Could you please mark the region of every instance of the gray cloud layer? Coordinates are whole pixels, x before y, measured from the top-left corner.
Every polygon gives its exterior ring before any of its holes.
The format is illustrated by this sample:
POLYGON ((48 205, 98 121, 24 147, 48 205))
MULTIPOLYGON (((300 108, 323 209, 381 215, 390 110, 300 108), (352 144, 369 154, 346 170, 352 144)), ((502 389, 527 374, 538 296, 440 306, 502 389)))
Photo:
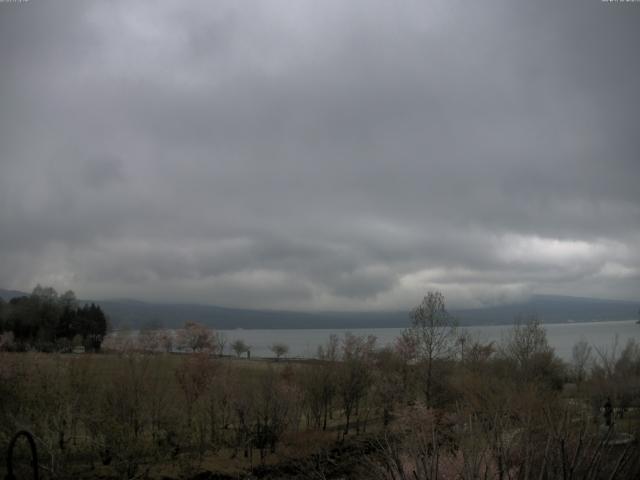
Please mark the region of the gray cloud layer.
POLYGON ((233 306, 309 309, 408 308, 429 288, 442 289, 452 303, 470 305, 501 301, 535 292, 636 299, 640 293, 640 142, 639 138, 640 4, 611 4, 598 1, 486 2, 271 1, 265 2, 83 1, 31 2, 0 5, 0 286, 26 289, 38 282, 75 290, 83 297, 131 296, 150 299, 195 301, 233 306))

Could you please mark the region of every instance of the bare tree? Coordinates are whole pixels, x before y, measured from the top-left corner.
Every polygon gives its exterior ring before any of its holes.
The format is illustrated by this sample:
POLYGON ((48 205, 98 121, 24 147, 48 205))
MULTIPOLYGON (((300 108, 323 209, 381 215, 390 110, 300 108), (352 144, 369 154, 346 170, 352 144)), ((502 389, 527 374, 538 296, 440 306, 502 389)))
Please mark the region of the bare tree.
POLYGON ((221 358, 224 354, 224 351, 227 344, 227 340, 226 336, 222 333, 217 331, 214 335, 214 339, 213 339, 215 347, 217 353, 221 358))
POLYGON ((518 318, 512 329, 503 340, 500 350, 503 357, 510 359, 515 363, 516 372, 522 380, 530 380, 534 376, 542 372, 547 372, 554 361, 553 350, 548 343, 546 335, 546 331, 541 325, 536 315, 528 315, 530 316, 518 318))
POLYGON ((347 333, 344 337, 342 347, 342 360, 338 373, 338 388, 345 417, 344 435, 348 434, 350 429, 352 414, 358 415, 360 405, 373 381, 371 370, 373 359, 372 355, 374 351, 376 340, 375 336, 362 337, 347 333))
POLYGON ((335 334, 331 334, 328 340, 326 345, 319 345, 317 353, 318 359, 329 362, 334 362, 338 360, 339 337, 335 334))
POLYGON ((236 354, 238 358, 244 353, 249 352, 250 348, 242 339, 238 339, 234 341, 230 344, 230 345, 232 349, 236 354))
POLYGON ((619 345, 619 336, 616 334, 610 348, 601 346, 594 346, 598 358, 595 363, 595 366, 603 373, 605 378, 610 378, 614 376, 615 372, 615 365, 619 357, 618 351, 619 345))
POLYGON ((326 430, 329 416, 331 413, 331 406, 337 390, 336 381, 336 369, 335 364, 338 360, 339 337, 332 333, 326 345, 318 347, 318 357, 319 363, 309 366, 302 377, 302 381, 305 401, 305 406, 307 410, 308 420, 312 419, 316 429, 322 425, 322 430, 326 430))
POLYGON ((411 386, 414 385, 411 364, 417 358, 417 352, 416 337, 412 334, 411 330, 405 330, 396 340, 394 344, 394 351, 401 363, 400 369, 401 381, 401 389, 403 398, 406 400, 411 386))
POLYGON ((212 350, 214 346, 213 344, 214 336, 213 331, 204 325, 194 322, 188 321, 178 333, 178 342, 183 348, 187 348, 193 352, 200 352, 212 350))
POLYGON ((173 334, 169 331, 164 330, 160 332, 158 336, 159 346, 163 352, 168 353, 172 352, 174 347, 174 339, 173 334))
POLYGON ((579 383, 583 381, 586 375, 587 366, 591 360, 592 352, 592 347, 588 344, 584 338, 574 344, 572 351, 572 364, 575 380, 579 383))
POLYGON ((175 376, 178 384, 184 396, 187 416, 187 426, 190 430, 191 427, 195 402, 204 394, 217 369, 217 365, 209 358, 204 353, 186 357, 175 371, 175 376))
POLYGON ((289 385, 270 368, 264 373, 259 382, 257 391, 255 393, 255 409, 253 417, 253 442, 255 447, 259 449, 262 463, 264 462, 267 450, 275 454, 277 444, 288 425, 293 400, 296 396, 289 385))
POLYGON ((452 469, 447 465, 451 460, 456 449, 453 423, 447 416, 437 414, 432 410, 419 405, 407 410, 394 428, 387 430, 372 443, 378 449, 378 455, 371 462, 372 471, 369 478, 384 480, 427 480, 445 478, 460 478, 453 475, 452 469))
POLYGON ((387 427, 391 419, 395 404, 406 399, 406 390, 403 382, 404 370, 406 367, 404 360, 397 352, 394 348, 388 346, 376 353, 376 360, 374 372, 374 384, 373 395, 374 403, 377 407, 382 409, 383 419, 383 426, 387 427))
POLYGON ((465 361, 465 355, 468 348, 473 343, 473 339, 471 334, 465 329, 461 329, 456 338, 455 343, 459 350, 460 356, 460 361, 463 362, 465 361))
POLYGON ((446 309, 443 293, 436 292, 428 292, 421 302, 411 313, 412 324, 407 333, 414 338, 418 356, 425 364, 425 393, 427 405, 432 403, 433 368, 435 360, 451 356, 457 330, 455 321, 446 309))
POLYGON ((287 354, 289 350, 289 346, 283 343, 277 342, 270 346, 270 350, 276 355, 277 360, 280 360, 281 357, 287 354))
POLYGON ((145 380, 149 374, 153 359, 149 356, 127 354, 117 358, 117 364, 110 382, 104 386, 100 399, 99 414, 89 418, 89 429, 94 435, 100 450, 103 463, 111 463, 121 478, 131 478, 140 473, 139 469, 143 462, 143 453, 145 446, 145 432, 149 425, 149 418, 146 412, 145 405, 150 396, 149 385, 145 380))

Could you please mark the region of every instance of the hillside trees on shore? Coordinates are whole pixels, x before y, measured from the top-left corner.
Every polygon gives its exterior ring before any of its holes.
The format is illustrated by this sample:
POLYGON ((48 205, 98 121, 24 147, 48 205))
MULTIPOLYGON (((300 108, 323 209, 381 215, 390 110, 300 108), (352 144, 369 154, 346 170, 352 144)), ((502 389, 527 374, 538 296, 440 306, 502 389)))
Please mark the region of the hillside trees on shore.
POLYGON ((73 346, 82 345, 88 351, 98 351, 107 332, 107 317, 99 306, 93 303, 80 305, 72 290, 59 296, 55 289, 38 285, 29 296, 17 297, 0 305, 0 349, 22 351, 33 349, 46 352, 70 350, 73 346))

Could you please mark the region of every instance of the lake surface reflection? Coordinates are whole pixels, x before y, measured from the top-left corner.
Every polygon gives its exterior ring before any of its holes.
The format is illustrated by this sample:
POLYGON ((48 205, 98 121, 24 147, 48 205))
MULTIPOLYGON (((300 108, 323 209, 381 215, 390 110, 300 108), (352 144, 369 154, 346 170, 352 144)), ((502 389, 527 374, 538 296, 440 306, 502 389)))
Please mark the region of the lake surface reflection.
MULTIPOLYGON (((299 357, 310 358, 316 355, 318 346, 325 344, 331 334, 343 335, 346 331, 358 335, 376 335, 379 347, 390 344, 402 333, 402 328, 363 328, 361 329, 301 329, 261 330, 251 329, 219 330, 227 337, 227 354, 231 353, 228 344, 237 339, 241 339, 251 346, 252 357, 274 357, 269 347, 276 342, 284 343, 289 346, 289 357, 299 357)), ((573 344, 582 339, 600 349, 612 349, 617 336, 618 349, 623 348, 627 341, 632 338, 640 340, 640 325, 633 320, 604 322, 549 324, 543 325, 547 332, 548 341, 560 358, 570 361, 573 344)), ((464 327, 473 337, 485 342, 500 342, 512 327, 508 325, 486 326, 464 327)))

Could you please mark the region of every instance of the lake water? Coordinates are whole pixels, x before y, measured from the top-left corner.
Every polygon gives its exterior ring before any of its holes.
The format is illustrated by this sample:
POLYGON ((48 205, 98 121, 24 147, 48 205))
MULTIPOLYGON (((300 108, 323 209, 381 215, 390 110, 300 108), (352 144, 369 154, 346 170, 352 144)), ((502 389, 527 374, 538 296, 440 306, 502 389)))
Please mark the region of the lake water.
MULTIPOLYGON (((250 329, 220 330, 227 338, 227 354, 232 352, 228 346, 234 340, 241 339, 251 346, 251 357, 274 357, 268 346, 278 342, 286 344, 289 348, 288 356, 310 358, 316 355, 318 346, 325 344, 331 334, 343 335, 346 331, 358 335, 376 335, 379 347, 392 343, 402 332, 402 328, 372 328, 370 329, 303 329, 257 330, 250 329)), ((640 342, 640 326, 635 320, 621 321, 578 323, 548 324, 543 325, 547 332, 547 340, 560 358, 570 361, 573 345, 581 339, 600 349, 612 349, 617 336, 619 349, 623 348, 627 341, 633 337, 640 342)), ((513 327, 508 325, 502 326, 488 326, 464 327, 473 337, 485 342, 493 341, 499 343, 513 327)))

